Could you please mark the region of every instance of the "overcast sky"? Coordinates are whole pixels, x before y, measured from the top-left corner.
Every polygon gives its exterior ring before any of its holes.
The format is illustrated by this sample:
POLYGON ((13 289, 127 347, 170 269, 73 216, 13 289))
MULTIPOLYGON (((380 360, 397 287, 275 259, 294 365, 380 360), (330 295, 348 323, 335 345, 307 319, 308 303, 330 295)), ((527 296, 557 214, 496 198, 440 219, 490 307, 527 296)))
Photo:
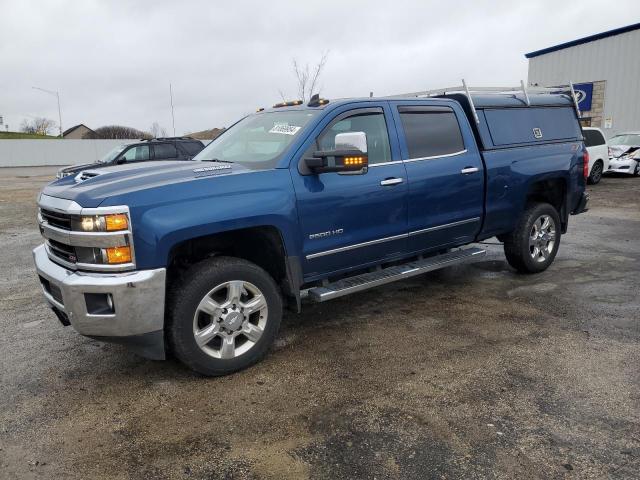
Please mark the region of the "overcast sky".
POLYGON ((292 99, 296 97, 296 83, 291 68, 291 58, 314 64, 326 50, 329 56, 321 81, 321 94, 328 98, 392 94, 456 84, 464 77, 472 85, 515 85, 528 74, 524 53, 640 21, 640 2, 636 0, 608 2, 585 0, 569 2, 543 0, 531 1, 359 1, 177 1, 52 1, 0 0, 0 114, 14 131, 23 119, 33 115, 58 119, 55 97, 32 89, 32 85, 60 92, 64 129, 82 122, 93 129, 106 124, 121 124, 147 130, 154 121, 171 131, 169 83, 173 85, 176 134, 228 125, 240 116, 279 101, 279 89, 292 99))

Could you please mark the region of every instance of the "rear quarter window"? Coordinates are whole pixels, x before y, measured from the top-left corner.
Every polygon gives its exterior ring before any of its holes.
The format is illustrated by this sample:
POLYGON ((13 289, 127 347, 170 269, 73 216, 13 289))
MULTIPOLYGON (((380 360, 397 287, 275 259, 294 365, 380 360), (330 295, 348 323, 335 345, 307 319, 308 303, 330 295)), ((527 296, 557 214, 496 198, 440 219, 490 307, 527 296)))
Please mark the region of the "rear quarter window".
POLYGON ((604 145, 606 143, 604 137, 599 131, 595 130, 583 130, 584 141, 586 146, 589 147, 604 145))
POLYGON ((197 142, 181 142, 180 144, 185 151, 190 155, 195 155, 201 151, 204 147, 203 143, 197 142))
POLYGON ((569 107, 529 107, 521 108, 485 109, 484 114, 494 146, 504 146, 522 144, 541 143, 564 140, 577 140, 582 138, 579 125, 573 109, 569 107))

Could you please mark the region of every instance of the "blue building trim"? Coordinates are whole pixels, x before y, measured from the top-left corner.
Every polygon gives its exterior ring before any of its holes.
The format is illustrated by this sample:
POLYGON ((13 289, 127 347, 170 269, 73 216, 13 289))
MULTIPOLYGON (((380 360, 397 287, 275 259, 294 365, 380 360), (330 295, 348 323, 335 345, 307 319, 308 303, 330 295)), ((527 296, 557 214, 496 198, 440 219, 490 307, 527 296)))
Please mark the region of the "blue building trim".
POLYGON ((571 47, 610 37, 618 35, 640 29, 640 23, 634 24, 604 32, 560 44, 550 47, 525 54, 525 58, 532 58, 571 47))

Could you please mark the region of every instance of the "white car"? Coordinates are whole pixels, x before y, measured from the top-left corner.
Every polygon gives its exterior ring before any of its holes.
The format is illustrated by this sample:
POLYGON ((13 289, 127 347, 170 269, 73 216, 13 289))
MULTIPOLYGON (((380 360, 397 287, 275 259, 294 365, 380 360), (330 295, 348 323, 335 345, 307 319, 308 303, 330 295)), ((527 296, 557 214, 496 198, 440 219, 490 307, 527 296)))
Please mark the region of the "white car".
POLYGON ((600 182, 603 173, 609 169, 609 149, 604 134, 600 129, 592 127, 584 127, 583 130, 584 141, 589 155, 589 170, 588 183, 592 184, 596 184, 600 182))
POLYGON ((609 167, 605 173, 612 173, 612 172, 636 175, 640 175, 640 132, 629 132, 616 135, 609 140, 609 167))

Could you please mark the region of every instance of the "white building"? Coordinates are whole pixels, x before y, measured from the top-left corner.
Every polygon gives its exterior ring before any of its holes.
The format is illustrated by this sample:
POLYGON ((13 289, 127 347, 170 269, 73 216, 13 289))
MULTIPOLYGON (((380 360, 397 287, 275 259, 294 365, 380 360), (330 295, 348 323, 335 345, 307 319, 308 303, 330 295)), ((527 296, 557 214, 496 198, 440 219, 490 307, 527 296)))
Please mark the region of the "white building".
POLYGON ((627 131, 640 131, 640 23, 638 23, 525 54, 529 60, 528 77, 528 85, 553 86, 574 82, 577 92, 584 126, 601 127, 608 137, 627 131))

